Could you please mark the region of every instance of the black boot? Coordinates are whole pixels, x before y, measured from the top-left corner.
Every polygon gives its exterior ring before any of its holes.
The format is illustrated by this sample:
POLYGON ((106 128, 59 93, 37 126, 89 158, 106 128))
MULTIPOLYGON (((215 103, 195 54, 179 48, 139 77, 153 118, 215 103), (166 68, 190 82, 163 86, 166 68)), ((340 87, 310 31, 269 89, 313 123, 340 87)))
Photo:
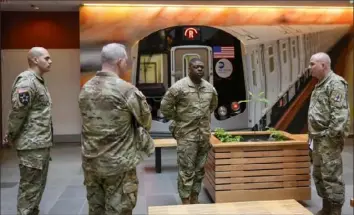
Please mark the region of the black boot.
POLYGON ((331 204, 328 199, 323 199, 322 202, 322 209, 315 214, 318 215, 332 215, 330 214, 331 210, 331 204))
POLYGON ((342 204, 334 203, 332 203, 331 206, 331 210, 330 215, 341 215, 342 208, 342 204))

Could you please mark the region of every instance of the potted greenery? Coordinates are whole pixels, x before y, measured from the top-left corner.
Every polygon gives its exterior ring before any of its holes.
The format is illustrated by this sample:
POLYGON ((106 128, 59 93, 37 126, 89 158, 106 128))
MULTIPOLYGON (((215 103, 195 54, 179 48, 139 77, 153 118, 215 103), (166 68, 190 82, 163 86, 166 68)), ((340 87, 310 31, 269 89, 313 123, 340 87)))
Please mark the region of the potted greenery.
MULTIPOLYGON (((226 202, 270 200, 292 199, 299 200, 307 200, 311 199, 310 165, 307 141, 283 131, 279 131, 273 128, 263 131, 242 131, 226 132, 223 128, 218 128, 211 135, 211 141, 212 149, 209 153, 205 168, 205 172, 204 184, 209 194, 215 202, 226 202)), ((252 100, 263 102, 267 102, 267 100, 259 97, 252 100)), ((247 100, 243 102, 250 102, 251 100, 247 100)))

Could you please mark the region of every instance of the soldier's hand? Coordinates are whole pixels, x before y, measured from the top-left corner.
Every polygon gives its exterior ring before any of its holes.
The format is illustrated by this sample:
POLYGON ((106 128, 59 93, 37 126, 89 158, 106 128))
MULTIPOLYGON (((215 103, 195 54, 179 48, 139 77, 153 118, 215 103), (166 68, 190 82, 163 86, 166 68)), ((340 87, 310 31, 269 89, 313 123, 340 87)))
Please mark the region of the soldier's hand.
POLYGON ((4 140, 3 138, 2 146, 6 148, 11 148, 12 145, 10 141, 9 143, 8 136, 9 135, 5 135, 4 140))

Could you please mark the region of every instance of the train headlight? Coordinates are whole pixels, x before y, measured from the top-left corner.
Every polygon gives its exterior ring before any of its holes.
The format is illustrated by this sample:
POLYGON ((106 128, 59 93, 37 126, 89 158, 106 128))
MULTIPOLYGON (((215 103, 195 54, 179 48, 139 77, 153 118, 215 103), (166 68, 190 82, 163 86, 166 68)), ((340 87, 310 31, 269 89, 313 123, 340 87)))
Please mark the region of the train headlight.
POLYGON ((238 102, 232 102, 231 105, 231 109, 234 111, 238 111, 240 108, 240 106, 238 102))
POLYGON ((227 114, 227 108, 223 106, 220 106, 218 109, 218 115, 221 116, 226 116, 227 114))

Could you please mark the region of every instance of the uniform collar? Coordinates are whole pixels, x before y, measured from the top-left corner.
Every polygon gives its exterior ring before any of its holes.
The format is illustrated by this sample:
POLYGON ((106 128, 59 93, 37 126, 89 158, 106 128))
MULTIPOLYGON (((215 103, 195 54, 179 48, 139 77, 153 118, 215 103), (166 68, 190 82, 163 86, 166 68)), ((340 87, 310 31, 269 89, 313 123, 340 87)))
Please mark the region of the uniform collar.
POLYGON ((333 72, 334 71, 330 71, 325 78, 318 83, 317 82, 316 87, 318 87, 322 85, 327 82, 330 76, 332 76, 333 72))
POLYGON ((193 82, 190 78, 189 75, 187 80, 188 82, 188 86, 194 88, 200 88, 204 87, 204 81, 202 78, 200 84, 198 85, 193 82))
POLYGON ((45 83, 43 77, 39 76, 36 72, 32 70, 27 70, 36 77, 38 81, 40 81, 43 85, 45 83))
POLYGON ((98 71, 96 74, 96 76, 104 76, 115 77, 119 77, 115 72, 107 71, 98 71))

